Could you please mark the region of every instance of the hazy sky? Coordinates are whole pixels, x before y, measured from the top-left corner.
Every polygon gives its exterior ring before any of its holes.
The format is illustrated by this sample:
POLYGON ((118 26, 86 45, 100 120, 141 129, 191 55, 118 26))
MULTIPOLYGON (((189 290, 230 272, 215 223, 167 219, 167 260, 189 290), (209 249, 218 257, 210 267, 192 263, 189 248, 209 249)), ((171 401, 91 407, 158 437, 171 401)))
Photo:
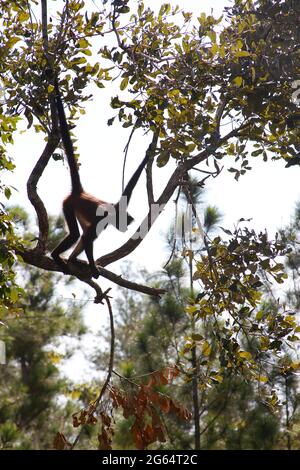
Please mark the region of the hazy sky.
MULTIPOLYGON (((265 163, 252 159, 253 170, 236 182, 231 173, 223 171, 221 175, 207 184, 207 202, 218 207, 224 215, 222 225, 231 228, 240 217, 253 218, 252 225, 257 230, 267 229, 272 236, 276 229, 289 222, 296 201, 300 199, 300 167, 285 169, 283 162, 273 162, 265 163)), ((114 115, 114 111, 109 106, 110 98, 113 93, 108 83, 107 90, 97 90, 92 101, 86 104, 86 115, 82 117, 76 131, 79 146, 81 167, 80 172, 85 189, 101 199, 113 202, 117 200, 121 190, 121 175, 124 149, 130 131, 115 126, 107 127, 107 119, 114 115)), ((26 197, 26 181, 43 147, 43 142, 40 136, 31 131, 15 137, 15 144, 11 151, 17 166, 15 173, 7 177, 7 181, 18 189, 11 202, 20 204, 33 213, 26 197)), ((134 253, 126 258, 151 271, 159 270, 165 259, 163 234, 171 222, 173 211, 172 202, 156 222, 148 236, 134 253)), ((39 185, 39 192, 50 214, 60 214, 61 204, 70 187, 68 167, 51 160, 39 185)), ((185 0, 173 0, 168 3, 179 6, 198 15, 203 11, 209 12, 213 7, 215 16, 220 14, 226 2, 222 0, 207 1, 185 0)), ((145 173, 143 174, 130 204, 130 211, 137 221, 127 234, 131 234, 144 217, 146 208, 145 173)), ((120 233, 112 228, 105 234, 100 236, 95 245, 95 254, 97 258, 124 243, 129 235, 120 233)), ((128 178, 143 157, 149 140, 141 135, 134 138, 130 148, 126 173, 128 178)), ((154 172, 155 194, 159 194, 175 166, 168 166, 154 172)), ((99 306, 92 307, 87 310, 88 323, 99 322, 99 306)), ((157 9, 163 2, 157 0, 144 2, 157 9)), ((119 272, 118 262, 110 267, 113 271, 119 272)), ((81 292, 75 287, 76 295, 80 298, 81 292)), ((109 283, 101 281, 104 289, 109 283)))

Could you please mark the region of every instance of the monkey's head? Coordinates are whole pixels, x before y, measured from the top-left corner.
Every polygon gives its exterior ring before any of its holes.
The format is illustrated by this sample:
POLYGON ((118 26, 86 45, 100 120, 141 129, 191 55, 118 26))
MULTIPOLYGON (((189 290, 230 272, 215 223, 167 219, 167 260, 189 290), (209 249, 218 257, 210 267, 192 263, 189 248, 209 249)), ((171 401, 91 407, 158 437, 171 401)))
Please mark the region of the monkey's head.
POLYGON ((125 213, 122 217, 121 215, 117 213, 116 227, 119 231, 123 233, 127 231, 128 227, 134 220, 134 219, 127 211, 125 217, 125 213))
POLYGON ((134 220, 134 218, 129 214, 124 206, 118 203, 114 205, 115 213, 115 224, 113 224, 119 231, 123 233, 127 231, 128 227, 134 220))
POLYGON ((128 212, 127 214, 127 225, 129 226, 134 220, 134 219, 128 212))

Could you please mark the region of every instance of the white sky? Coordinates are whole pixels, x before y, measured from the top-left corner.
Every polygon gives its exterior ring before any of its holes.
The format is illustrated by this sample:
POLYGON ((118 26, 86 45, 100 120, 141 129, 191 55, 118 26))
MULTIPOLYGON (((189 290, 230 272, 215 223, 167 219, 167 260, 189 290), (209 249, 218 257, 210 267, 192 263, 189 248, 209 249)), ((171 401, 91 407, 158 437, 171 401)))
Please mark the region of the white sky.
MULTIPOLYGON (((222 226, 231 228, 240 217, 252 218, 251 226, 258 230, 267 229, 271 237, 276 229, 289 222, 296 201, 300 200, 300 167, 285 169, 283 162, 271 162, 265 163, 249 158, 254 169, 236 183, 232 174, 224 171, 217 179, 208 180, 206 197, 207 203, 217 206, 224 215, 222 226)), ((110 98, 114 93, 108 84, 105 90, 96 90, 93 101, 86 104, 86 115, 82 117, 76 131, 80 155, 82 183, 87 191, 102 199, 113 202, 117 200, 121 191, 121 179, 123 152, 130 131, 117 126, 106 127, 107 120, 116 113, 109 106, 110 98)), ((4 180, 18 189, 11 201, 24 207, 34 215, 26 196, 26 181, 43 148, 43 142, 40 136, 28 130, 25 134, 15 136, 15 144, 11 152, 17 167, 15 173, 6 177, 4 180)), ((160 216, 148 235, 135 252, 126 258, 151 271, 159 270, 166 258, 164 251, 164 233, 172 221, 173 208, 171 202, 168 208, 160 216)), ((70 189, 70 181, 67 166, 51 160, 39 185, 38 189, 49 214, 60 214, 62 201, 70 189)), ((145 174, 143 174, 130 203, 130 211, 137 221, 125 235, 112 228, 100 236, 95 245, 95 258, 123 244, 145 216, 146 207, 145 174)), ((209 1, 181 0, 171 0, 171 5, 178 5, 188 11, 194 12, 198 16, 203 11, 210 13, 213 6, 215 16, 219 16, 226 2, 222 0, 209 1)), ((148 139, 140 135, 131 142, 126 171, 127 180, 143 157, 148 144, 148 139)), ((174 164, 155 170, 154 179, 157 196, 174 169, 174 164)), ((87 323, 98 328, 100 317, 108 319, 104 308, 99 312, 99 306, 90 306, 87 310, 87 323)), ((147 0, 145 4, 159 8, 163 2, 147 0)), ((107 267, 118 273, 119 263, 107 267)), ((81 287, 74 288, 77 298, 81 297, 81 287)), ((101 280, 101 286, 105 288, 111 284, 101 280)), ((78 368, 75 374, 78 380, 78 368)))

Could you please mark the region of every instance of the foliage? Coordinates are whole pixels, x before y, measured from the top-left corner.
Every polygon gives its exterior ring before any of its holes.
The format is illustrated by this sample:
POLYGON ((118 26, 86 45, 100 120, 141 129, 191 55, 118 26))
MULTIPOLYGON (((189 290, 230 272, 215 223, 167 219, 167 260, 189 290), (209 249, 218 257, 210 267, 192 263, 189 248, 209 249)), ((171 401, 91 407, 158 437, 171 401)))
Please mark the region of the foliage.
MULTIPOLYGON (((43 256, 42 267, 49 269, 49 261, 45 255, 48 233, 48 218, 43 203, 37 193, 37 183, 59 142, 53 90, 53 71, 58 76, 72 129, 83 110, 82 106, 92 96, 85 93, 90 83, 101 89, 113 81, 119 85, 119 93, 111 99, 112 115, 107 124, 112 125, 119 119, 124 129, 131 128, 130 139, 137 130, 157 136, 148 168, 147 192, 150 206, 154 199, 151 170, 154 160, 158 167, 166 166, 172 158, 176 163, 176 169, 157 201, 161 205, 167 203, 176 189, 184 187, 189 170, 196 168, 208 175, 199 183, 201 188, 209 176, 217 177, 224 167, 238 179, 251 169, 251 160, 258 157, 294 160, 298 153, 299 128, 289 125, 297 113, 297 103, 293 99, 299 67, 299 4, 292 0, 235 0, 225 12, 227 20, 202 13, 197 17, 164 3, 156 13, 142 3, 125 0, 103 1, 100 9, 80 0, 68 0, 47 24, 44 13, 41 21, 37 0, 3 1, 0 6, 0 78, 5 90, 5 99, 0 105, 0 170, 13 170, 13 165, 6 153, 7 145, 12 143, 17 122, 25 119, 28 129, 32 127, 45 138, 47 144, 28 181, 28 195, 37 213, 39 226, 37 249, 26 250, 26 236, 22 241, 24 259, 33 264, 43 256)), ((266 354, 279 357, 297 341, 299 329, 294 315, 282 305, 262 303, 262 284, 265 279, 281 284, 286 278, 283 264, 277 259, 290 253, 285 239, 268 240, 266 234, 256 234, 250 229, 224 230, 229 240, 217 237, 211 240, 199 227, 194 227, 194 233, 201 232, 201 239, 191 237, 182 254, 188 265, 190 280, 189 292, 181 299, 177 285, 177 303, 168 295, 165 300, 165 312, 186 334, 176 345, 176 362, 187 381, 193 383, 195 427, 198 420, 198 389, 205 394, 209 387, 223 383, 231 373, 257 381, 269 406, 275 410, 280 400, 270 386, 271 371, 263 372, 262 362, 266 354), (190 322, 180 322, 184 303, 190 322)), ((152 406, 176 409, 173 400, 162 406, 151 378, 148 384, 139 383, 131 398, 115 388, 110 400, 133 419, 132 431, 137 448, 163 439, 160 423, 151 413, 152 406)), ((23 301, 15 284, 13 265, 20 247, 5 207, 1 205, 0 232, 4 239, 0 246, 0 257, 2 265, 0 291, 1 309, 8 315, 12 304, 23 301)), ((152 367, 155 362, 162 364, 160 352, 149 354, 148 340, 157 330, 151 314, 137 338, 137 346, 144 352, 152 379, 156 376, 152 367)), ((112 432, 107 415, 102 409, 100 446, 109 448, 112 432)), ((34 364, 38 340, 31 326, 22 346, 32 349, 34 364)), ((211 207, 203 219, 208 232, 219 219, 219 213, 211 207)), ((35 291, 37 305, 53 292, 51 278, 40 295, 35 291)), ((86 425, 86 416, 94 416, 89 400, 76 424, 86 425)), ((69 447, 68 441, 61 432, 55 441, 58 448, 69 447)), ((176 255, 172 265, 179 275, 183 268, 176 255)), ((8 200, 11 189, 1 185, 0 190, 8 200)), ((47 343, 50 333, 41 328, 41 338, 47 343)), ((11 436, 15 429, 13 424, 4 430, 4 435, 11 436)), ((32 274, 29 296, 39 276, 32 274)), ((139 242, 130 240, 128 254, 139 242)), ((195 191, 188 202, 194 206, 195 191)), ((53 369, 45 367, 51 377, 53 369)), ((295 367, 291 361, 289 372, 295 367)))

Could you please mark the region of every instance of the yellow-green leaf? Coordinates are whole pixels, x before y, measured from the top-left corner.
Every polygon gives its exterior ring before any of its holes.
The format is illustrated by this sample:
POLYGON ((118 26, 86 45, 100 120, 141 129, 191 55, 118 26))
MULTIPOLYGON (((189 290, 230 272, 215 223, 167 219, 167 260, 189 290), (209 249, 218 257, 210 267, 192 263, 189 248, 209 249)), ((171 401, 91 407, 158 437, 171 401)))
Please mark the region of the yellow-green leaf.
POLYGON ((239 356, 248 360, 252 359, 252 354, 249 352, 245 351, 241 351, 239 354, 239 356))
POLYGON ((243 82, 243 78, 240 76, 236 77, 233 81, 239 88, 241 86, 243 82))
POLYGON ((214 57, 216 55, 219 49, 219 47, 217 43, 214 43, 211 48, 211 51, 214 57))
POLYGON ((10 292, 10 299, 13 301, 11 302, 16 302, 18 299, 18 289, 16 288, 12 288, 10 292))
POLYGON ((211 378, 213 378, 214 381, 215 379, 218 383, 222 383, 223 381, 223 377, 220 375, 215 375, 211 378))
POLYGON ((249 52, 245 51, 239 51, 234 54, 238 57, 249 57, 251 54, 249 52))
POLYGON ((196 311, 197 313, 198 307, 196 306, 189 306, 185 308, 186 313, 190 314, 194 314, 196 311))
POLYGON ((202 347, 202 352, 206 357, 210 355, 211 351, 211 347, 210 344, 206 341, 205 341, 202 347))
POLYGON ((26 11, 21 11, 18 15, 18 20, 21 22, 27 21, 30 17, 29 13, 25 12, 26 11))
POLYGON ((238 39, 236 43, 237 49, 240 49, 238 50, 242 49, 243 45, 243 41, 240 39, 238 39))
POLYGON ((92 55, 92 53, 90 49, 89 49, 84 49, 80 51, 85 55, 90 56, 92 55))
POLYGON ((256 316, 256 320, 259 321, 263 318, 265 312, 262 310, 261 310, 257 312, 256 316))
POLYGON ((72 66, 73 65, 83 64, 87 62, 86 58, 82 57, 75 57, 71 62, 72 66))
POLYGON ((89 46, 89 42, 84 38, 83 38, 79 40, 78 44, 80 48, 87 48, 89 46))
POLYGON ((264 383, 268 382, 268 378, 265 376, 259 376, 258 378, 260 382, 264 383))
POLYGON ((52 93, 54 89, 54 86, 50 84, 49 84, 47 89, 48 93, 52 93))

